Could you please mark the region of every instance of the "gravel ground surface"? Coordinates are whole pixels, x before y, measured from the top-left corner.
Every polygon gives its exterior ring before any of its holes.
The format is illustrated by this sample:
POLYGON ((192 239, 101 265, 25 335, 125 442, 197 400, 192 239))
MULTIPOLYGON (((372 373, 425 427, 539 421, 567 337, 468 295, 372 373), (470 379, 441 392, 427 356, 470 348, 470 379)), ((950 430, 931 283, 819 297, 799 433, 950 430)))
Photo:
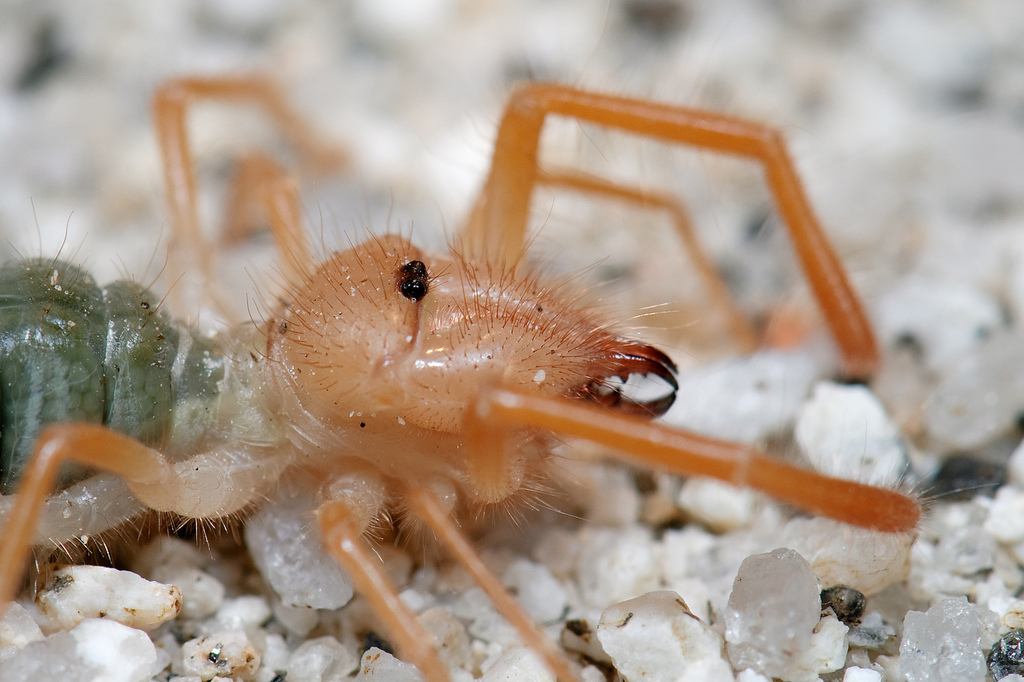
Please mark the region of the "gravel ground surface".
MULTIPOLYGON (((709 109, 772 123, 784 132, 806 187, 876 325, 887 361, 869 389, 832 383, 834 359, 817 329, 757 167, 556 121, 545 133, 545 160, 673 192, 685 201, 717 265, 750 315, 789 328, 810 320, 800 348, 764 350, 748 359, 729 358, 699 285, 679 273, 679 254, 664 216, 545 191, 536 198, 534 256, 557 272, 586 271, 580 285, 673 356, 682 369, 680 397, 666 421, 761 445, 818 467, 922 491, 930 510, 916 538, 883 538, 798 516, 755 494, 603 464, 595 449, 576 446, 546 510, 472 529, 479 548, 535 619, 579 661, 584 679, 675 680, 978 680, 1016 672, 1014 629, 1024 625, 1024 452, 1017 452, 1024 404, 1024 330, 1024 14, 1012 0, 917 2, 672 2, 370 2, 339 3, 218 0, 206 3, 110 2, 97 6, 3 2, 0 17, 0 258, 60 252, 87 265, 102 283, 129 273, 146 282, 158 277, 168 230, 148 102, 162 81, 183 74, 263 73, 282 85, 299 111, 352 158, 346 173, 302 182, 307 220, 328 247, 375 232, 398 231, 434 249, 458 230, 479 184, 504 99, 517 80, 545 79, 709 109), (868 595, 861 621, 821 615, 818 591, 843 583, 868 595)), ((267 536, 301 512, 278 504, 242 533, 214 534, 210 546, 165 537, 122 553, 119 566, 139 573, 66 573, 35 602, 27 598, 0 622, 0 678, 145 680, 235 678, 250 680, 414 679, 415 673, 373 646, 366 633, 381 632, 361 597, 341 609, 289 607, 262 579, 236 537, 249 539, 256 564, 316 547, 274 544, 267 536)), ((426 551, 379 547, 407 602, 442 642, 454 679, 544 679, 545 674, 463 574, 426 551)), ((238 108, 206 107, 193 117, 205 222, 216 223, 232 161, 249 148, 284 149, 264 120, 238 108)), ((266 287, 273 259, 267 238, 229 252, 221 266, 241 312, 266 287)), ((344 582, 319 563, 309 582, 335 591, 314 599, 345 601, 344 582)), ((209 310, 174 311, 216 329, 209 310)))

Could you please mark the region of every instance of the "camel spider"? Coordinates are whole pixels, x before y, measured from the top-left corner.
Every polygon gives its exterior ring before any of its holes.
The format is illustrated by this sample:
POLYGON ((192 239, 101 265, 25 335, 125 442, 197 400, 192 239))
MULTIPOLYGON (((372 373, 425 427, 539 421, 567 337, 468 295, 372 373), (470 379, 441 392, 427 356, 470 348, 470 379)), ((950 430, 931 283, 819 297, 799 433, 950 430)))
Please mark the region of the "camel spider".
MULTIPOLYGON (((263 201, 279 251, 286 256, 287 296, 261 328, 240 327, 219 348, 155 309, 145 289, 122 281, 100 290, 81 270, 60 261, 40 259, 7 264, 0 274, 15 313, 4 320, 2 479, 6 519, 0 544, 0 605, 12 601, 31 547, 84 533, 95 536, 150 509, 203 520, 233 515, 266 497, 281 477, 297 471, 318 480, 316 517, 325 545, 378 613, 401 651, 432 682, 449 679, 427 636, 360 538, 380 514, 399 508, 430 530, 487 593, 498 609, 562 681, 578 679, 566 655, 543 635, 483 563, 454 519, 505 501, 546 471, 553 434, 595 441, 621 452, 622 460, 678 473, 704 475, 755 488, 807 511, 885 533, 912 533, 921 515, 917 501, 899 492, 829 478, 778 461, 751 447, 713 439, 651 423, 675 398, 674 365, 660 350, 613 333, 565 287, 548 282, 523 266, 524 235, 531 193, 539 182, 678 209, 673 200, 579 174, 542 172, 537 163, 538 138, 547 115, 565 116, 663 140, 748 157, 759 161, 850 378, 865 379, 877 368, 878 353, 871 327, 810 207, 779 134, 765 126, 712 113, 543 84, 529 84, 513 92, 499 128, 489 175, 462 232, 462 251, 430 255, 397 236, 375 237, 317 263, 302 228, 295 186, 273 162, 258 156, 244 164, 236 203, 263 201), (659 377, 674 391, 648 402, 630 399, 608 381, 632 374, 659 377), (72 386, 94 398, 106 395, 107 407, 94 415, 67 396, 72 386), (103 514, 77 498, 85 492, 100 498, 103 514), (67 474, 69 461, 100 473, 67 474), (22 389, 45 406, 33 413, 22 389), (29 343, 28 329, 51 345, 29 343)), ((312 162, 331 162, 275 89, 259 78, 199 78, 174 80, 160 88, 153 102, 170 208, 172 262, 197 264, 199 291, 215 291, 209 247, 200 230, 185 113, 202 98, 242 101, 261 106, 312 162)), ((697 259, 713 296, 728 304, 727 295, 705 260, 697 259)), ((677 220, 683 240, 695 248, 683 219, 677 220)), ((741 320, 733 328, 750 337, 741 320)))

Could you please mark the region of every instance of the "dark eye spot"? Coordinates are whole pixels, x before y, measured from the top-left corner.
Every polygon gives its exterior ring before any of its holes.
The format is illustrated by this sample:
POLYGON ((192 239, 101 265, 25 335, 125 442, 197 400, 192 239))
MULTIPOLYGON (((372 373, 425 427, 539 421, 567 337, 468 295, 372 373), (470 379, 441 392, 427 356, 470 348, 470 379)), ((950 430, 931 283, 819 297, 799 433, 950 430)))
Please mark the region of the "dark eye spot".
POLYGON ((406 298, 414 302, 421 300, 428 292, 428 274, 425 264, 417 259, 404 264, 399 270, 398 277, 398 290, 406 298))

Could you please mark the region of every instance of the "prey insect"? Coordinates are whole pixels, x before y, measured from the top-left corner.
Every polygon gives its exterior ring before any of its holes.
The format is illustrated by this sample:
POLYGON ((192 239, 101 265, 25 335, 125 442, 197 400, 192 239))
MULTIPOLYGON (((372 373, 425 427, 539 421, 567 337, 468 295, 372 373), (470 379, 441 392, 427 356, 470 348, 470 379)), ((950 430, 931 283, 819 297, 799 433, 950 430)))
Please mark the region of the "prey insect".
MULTIPOLYGON (((620 199, 673 205, 671 200, 588 176, 538 169, 537 144, 547 116, 564 116, 654 138, 748 157, 761 162, 800 261, 835 341, 845 373, 854 380, 869 377, 879 362, 872 329, 805 196, 779 134, 764 126, 715 114, 538 83, 515 90, 500 125, 489 175, 463 229, 459 250, 429 254, 399 236, 380 236, 318 260, 302 229, 295 185, 277 165, 261 156, 244 163, 239 197, 264 203, 279 251, 286 256, 286 290, 280 306, 259 327, 241 326, 216 343, 171 320, 144 288, 120 281, 101 289, 80 269, 56 259, 13 262, 0 270, 0 368, 4 419, 0 436, 3 534, 0 538, 0 605, 14 599, 32 545, 56 545, 73 536, 101 534, 150 510, 198 520, 228 517, 256 505, 285 480, 307 484, 326 550, 343 566, 404 654, 433 682, 449 679, 444 664, 361 537, 374 522, 398 511, 426 527, 480 585, 503 615, 561 680, 579 679, 573 663, 534 624, 481 560, 456 519, 505 503, 548 474, 555 436, 589 439, 619 451, 626 461, 679 473, 704 475, 759 489, 807 511, 885 533, 910 533, 920 520, 917 500, 898 492, 830 478, 781 462, 754 448, 672 429, 651 421, 670 407, 677 387, 673 362, 653 346, 618 335, 565 284, 549 281, 526 265, 523 255, 530 194, 543 183, 620 199), (663 396, 634 399, 614 383, 631 375, 654 377, 667 386, 663 396)), ((176 80, 159 89, 154 106, 170 208, 172 262, 197 265, 199 291, 209 292, 216 279, 197 215, 194 170, 186 123, 187 107, 201 98, 241 101, 261 106, 310 157, 320 150, 278 92, 261 79, 215 78, 176 80)), ((718 298, 723 290, 709 268, 703 273, 718 298)))

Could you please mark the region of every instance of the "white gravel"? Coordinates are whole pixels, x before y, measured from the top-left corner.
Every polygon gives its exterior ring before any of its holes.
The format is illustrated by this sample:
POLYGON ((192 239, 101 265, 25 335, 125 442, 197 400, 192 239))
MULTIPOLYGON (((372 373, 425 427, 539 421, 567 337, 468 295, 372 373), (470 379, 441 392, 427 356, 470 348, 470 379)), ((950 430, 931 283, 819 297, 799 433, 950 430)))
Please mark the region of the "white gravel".
MULTIPOLYGON (((823 463, 825 469, 923 491, 945 460, 962 453, 1006 473, 1009 483, 993 492, 971 477, 928 501, 929 514, 915 538, 882 538, 821 519, 798 518, 759 495, 591 462, 603 453, 577 447, 582 462, 567 462, 551 512, 527 512, 521 529, 504 520, 474 529, 474 540, 544 629, 572 653, 586 682, 684 657, 684 679, 766 682, 765 670, 791 680, 862 682, 939 679, 934 660, 958 680, 984 679, 984 657, 997 637, 1024 625, 1024 454, 1018 422, 1024 408, 1020 315, 1024 314, 1024 12, 1015 0, 783 2, 654 0, 400 3, 259 0, 168 3, 120 0, 102 6, 7 4, 0 36, 0 257, 61 253, 86 263, 103 282, 130 272, 148 283, 160 270, 168 230, 147 103, 155 87, 170 75, 260 71, 276 78, 327 138, 351 151, 351 174, 304 183, 307 219, 328 246, 375 231, 399 230, 428 247, 442 246, 462 222, 483 171, 502 102, 513 80, 531 76, 714 109, 769 122, 783 129, 807 189, 879 331, 887 366, 870 388, 837 386, 830 344, 812 330, 799 348, 761 350, 749 359, 731 358, 699 283, 689 281, 663 216, 546 192, 537 194, 535 254, 555 272, 587 272, 580 284, 671 353, 682 369, 680 398, 666 421, 823 463), (727 630, 742 562, 783 547, 804 578, 801 618, 784 617, 790 602, 764 613, 775 635, 801 643, 784 662, 742 646, 727 630), (600 625, 636 603, 668 608, 672 589, 688 607, 645 630, 666 633, 642 642, 652 656, 603 649, 600 625), (848 626, 814 611, 815 589, 842 582, 869 595, 863 621, 848 626), (700 655, 683 655, 692 635, 700 655), (715 636, 731 643, 713 656, 715 636), (665 624, 683 618, 685 633, 665 624)), ((211 532, 212 548, 167 538, 124 557, 133 574, 103 573, 113 586, 91 588, 73 603, 57 589, 23 601, 0 619, 0 679, 210 680, 222 675, 260 682, 351 679, 416 680, 419 673, 363 638, 369 630, 384 636, 364 599, 354 598, 286 504, 266 511, 243 533, 257 549, 249 559, 231 536, 211 532), (172 609, 155 596, 135 598, 136 572, 165 600, 180 588, 180 613, 160 626, 172 609), (149 634, 114 622, 120 611, 142 609, 149 634), (297 580, 270 590, 252 564, 270 574, 297 580)), ((804 320, 808 298, 772 217, 757 231, 771 204, 758 169, 713 155, 676 153, 654 144, 554 120, 545 139, 545 160, 675 192, 683 201, 743 308, 765 321, 804 320)), ((379 549, 406 602, 440 639, 455 680, 538 680, 547 674, 462 573, 427 553, 379 549)), ((280 143, 257 116, 213 106, 194 115, 204 221, 214 226, 228 162, 247 148, 277 149, 280 143)), ((223 260, 243 315, 274 266, 265 244, 256 243, 223 260)))

